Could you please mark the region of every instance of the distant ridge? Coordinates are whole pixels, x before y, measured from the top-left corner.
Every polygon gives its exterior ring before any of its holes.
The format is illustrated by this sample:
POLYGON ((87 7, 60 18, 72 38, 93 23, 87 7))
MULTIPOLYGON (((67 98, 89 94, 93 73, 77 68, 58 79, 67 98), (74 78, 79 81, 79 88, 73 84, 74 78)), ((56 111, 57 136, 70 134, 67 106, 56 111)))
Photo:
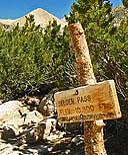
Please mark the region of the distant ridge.
POLYGON ((112 10, 113 14, 114 14, 115 18, 114 20, 115 24, 119 26, 122 20, 127 18, 128 14, 128 9, 122 5, 121 5, 117 7, 112 10))
MULTIPOLYGON (((49 21, 53 21, 55 19, 59 25, 60 23, 62 28, 66 25, 67 25, 67 23, 65 19, 63 18, 64 19, 60 19, 43 9, 42 8, 38 8, 30 12, 26 15, 17 19, 13 20, 9 19, 0 19, 0 25, 8 25, 6 26, 16 25, 18 22, 20 26, 23 26, 25 24, 26 20, 25 16, 34 15, 35 23, 37 25, 39 25, 44 28, 44 26, 45 28, 47 24, 48 26, 49 21)), ((115 16, 115 20, 114 20, 116 24, 119 24, 122 19, 124 18, 124 13, 125 15, 128 14, 128 9, 127 9, 123 6, 121 5, 117 7, 112 9, 112 11, 115 16)))
POLYGON ((0 19, 0 24, 3 25, 12 25, 15 21, 16 20, 4 19, 0 19))
POLYGON ((42 27, 46 27, 47 24, 48 26, 49 21, 51 21, 56 20, 58 24, 61 24, 63 28, 66 24, 67 24, 65 20, 61 19, 63 20, 59 19, 45 10, 44 10, 40 8, 37 9, 33 11, 32 11, 26 15, 22 17, 15 20, 5 19, 0 19, 1 26, 2 24, 5 25, 16 25, 14 24, 19 23, 20 26, 23 26, 25 24, 26 20, 25 16, 34 15, 35 23, 36 25, 40 25, 42 27))

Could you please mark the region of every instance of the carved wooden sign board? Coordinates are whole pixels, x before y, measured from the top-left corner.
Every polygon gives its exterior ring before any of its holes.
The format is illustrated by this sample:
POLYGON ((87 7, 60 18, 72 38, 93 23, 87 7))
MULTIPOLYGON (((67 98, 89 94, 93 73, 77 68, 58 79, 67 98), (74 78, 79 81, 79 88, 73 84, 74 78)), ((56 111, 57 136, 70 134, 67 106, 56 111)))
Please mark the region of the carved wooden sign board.
POLYGON ((68 90, 55 93, 55 95, 54 96, 59 120, 66 123, 77 122, 83 121, 87 121, 102 120, 100 119, 106 120, 119 118, 121 117, 121 113, 119 104, 116 92, 115 85, 113 80, 109 80, 107 81, 101 82, 94 85, 84 86, 68 90))

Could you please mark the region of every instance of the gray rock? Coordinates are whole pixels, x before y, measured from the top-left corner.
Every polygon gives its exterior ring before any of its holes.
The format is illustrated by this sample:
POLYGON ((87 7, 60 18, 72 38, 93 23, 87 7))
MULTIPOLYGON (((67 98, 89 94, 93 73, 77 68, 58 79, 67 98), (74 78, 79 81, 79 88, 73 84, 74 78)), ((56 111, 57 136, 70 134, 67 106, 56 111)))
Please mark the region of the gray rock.
POLYGON ((84 139, 82 135, 79 135, 75 136, 74 139, 73 137, 71 142, 75 144, 76 145, 82 144, 84 141, 84 139))
POLYGON ((1 133, 1 139, 6 140, 8 140, 16 137, 16 135, 14 131, 11 127, 5 126, 4 126, 1 133))
POLYGON ((49 99, 48 100, 45 96, 40 103, 38 107, 38 111, 42 113, 43 116, 54 116, 56 109, 55 111, 55 106, 53 102, 49 99))

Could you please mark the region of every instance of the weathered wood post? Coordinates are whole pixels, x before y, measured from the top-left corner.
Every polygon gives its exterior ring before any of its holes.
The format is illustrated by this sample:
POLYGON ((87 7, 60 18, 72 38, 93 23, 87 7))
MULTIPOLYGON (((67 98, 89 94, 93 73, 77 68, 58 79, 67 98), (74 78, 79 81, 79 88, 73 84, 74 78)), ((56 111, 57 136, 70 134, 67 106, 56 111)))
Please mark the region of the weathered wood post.
POLYGON ((54 97, 58 114, 58 119, 62 122, 67 123, 76 122, 80 122, 82 121, 87 123, 84 123, 84 127, 85 153, 88 155, 107 155, 104 144, 103 130, 104 124, 103 120, 116 119, 121 117, 121 113, 119 104, 116 92, 115 85, 114 81, 112 80, 105 81, 97 83, 94 75, 88 48, 84 33, 84 29, 83 31, 81 24, 77 23, 69 25, 70 35, 71 33, 72 44, 74 49, 76 60, 76 68, 79 80, 81 84, 81 87, 80 87, 55 93, 54 97))
MULTIPOLYGON (((84 33, 84 31, 80 23, 74 23, 76 24, 71 24, 69 25, 69 29, 72 41, 73 49, 75 53, 76 63, 76 69, 79 80, 81 85, 91 85, 96 83, 96 80, 93 72, 93 68, 92 66, 88 48, 84 33)), ((103 134, 103 130, 104 124, 102 120, 100 121, 96 121, 88 122, 84 123, 84 130, 85 150, 87 154, 88 155, 106 155, 106 152, 104 144, 103 134)))

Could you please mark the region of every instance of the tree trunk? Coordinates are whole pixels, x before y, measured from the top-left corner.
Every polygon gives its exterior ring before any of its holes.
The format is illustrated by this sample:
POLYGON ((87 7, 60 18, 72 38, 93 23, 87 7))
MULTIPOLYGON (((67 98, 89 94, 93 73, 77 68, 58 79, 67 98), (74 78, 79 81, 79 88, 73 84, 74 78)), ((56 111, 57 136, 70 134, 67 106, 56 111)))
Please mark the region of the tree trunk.
MULTIPOLYGON (((87 44, 84 33, 84 31, 80 23, 74 23, 76 24, 71 24, 69 25, 69 29, 72 41, 73 48, 75 53, 76 63, 75 65, 78 77, 81 85, 89 85, 97 83, 93 72, 93 68, 91 62, 91 61, 87 44)), ((106 152, 104 144, 103 133, 103 129, 104 125, 103 120, 99 120, 101 121, 85 122, 84 125, 84 129, 85 147, 85 154, 90 155, 106 155, 106 152)))

